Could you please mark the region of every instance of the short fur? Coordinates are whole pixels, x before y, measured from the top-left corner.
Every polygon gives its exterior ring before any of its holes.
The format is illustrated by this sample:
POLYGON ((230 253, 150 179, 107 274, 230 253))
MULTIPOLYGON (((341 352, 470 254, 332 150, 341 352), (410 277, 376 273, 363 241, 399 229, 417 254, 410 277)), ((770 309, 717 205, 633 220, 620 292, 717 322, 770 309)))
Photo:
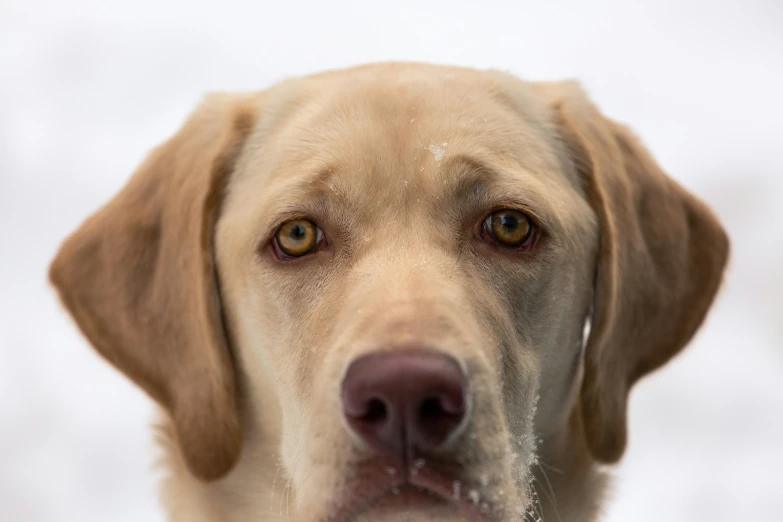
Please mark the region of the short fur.
MULTIPOLYGON (((80 329, 98 352, 146 391, 163 409, 162 441, 169 470, 163 497, 171 521, 458 521, 470 516, 446 500, 403 503, 394 499, 394 481, 370 451, 350 435, 340 413, 339 385, 349 363, 361 355, 415 344, 435 348, 460 360, 470 380, 472 412, 464 432, 441 458, 460 469, 454 480, 454 497, 469 496, 487 521, 523 520, 529 513, 564 522, 597 521, 607 478, 599 464, 618 462, 625 449, 628 392, 637 380, 667 362, 687 344, 703 320, 717 292, 729 252, 728 237, 709 209, 664 173, 628 129, 602 116, 576 83, 526 83, 499 72, 409 64, 380 64, 289 80, 261 93, 210 95, 175 136, 153 152, 118 195, 67 240, 51 266, 50 278, 80 329), (475 231, 488 211, 509 206, 523 209, 539 221, 543 233, 531 253, 513 253, 486 244, 475 231), (325 230, 327 248, 288 264, 274 260, 269 243, 277 225, 294 216, 307 216, 325 230), (585 320, 592 318, 589 339, 583 339, 585 320), (372 504, 375 483, 385 495, 372 504)), ((427 472, 442 473, 436 460, 427 464, 427 472)))

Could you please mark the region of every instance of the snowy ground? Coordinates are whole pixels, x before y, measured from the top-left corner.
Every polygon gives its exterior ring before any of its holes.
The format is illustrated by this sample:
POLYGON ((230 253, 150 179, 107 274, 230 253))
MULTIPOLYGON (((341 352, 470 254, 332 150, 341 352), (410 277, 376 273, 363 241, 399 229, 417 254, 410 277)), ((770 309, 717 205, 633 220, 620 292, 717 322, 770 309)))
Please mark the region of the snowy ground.
POLYGON ((46 266, 63 236, 116 191, 150 148, 174 131, 204 90, 259 89, 282 77, 368 61, 403 59, 502 68, 531 79, 580 78, 608 114, 633 125, 666 169, 714 206, 733 236, 735 257, 719 303, 695 343, 675 363, 636 387, 631 406, 631 441, 607 515, 610 522, 779 521, 783 512, 783 245, 780 214, 783 189, 783 4, 777 0, 687 1, 470 2, 358 2, 326 1, 304 6, 291 2, 248 2, 243 6, 224 1, 218 10, 187 1, 136 0, 132 2, 1 0, 0 9, 0 379, 0 521, 60 521, 101 522, 161 521, 150 464, 149 403, 140 393, 91 353, 59 308, 45 281, 46 266))

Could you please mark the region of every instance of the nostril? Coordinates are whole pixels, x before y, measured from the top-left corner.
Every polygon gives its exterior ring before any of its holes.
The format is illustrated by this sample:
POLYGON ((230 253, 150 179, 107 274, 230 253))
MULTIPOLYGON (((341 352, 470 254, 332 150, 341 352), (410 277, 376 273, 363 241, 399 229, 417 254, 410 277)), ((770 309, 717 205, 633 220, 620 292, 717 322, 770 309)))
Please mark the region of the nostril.
POLYGON ((448 435, 462 420, 464 414, 464 410, 461 401, 450 401, 443 397, 431 397, 422 401, 419 407, 417 418, 417 424, 425 438, 429 439, 440 440, 445 439, 448 435))
POLYGON ((450 401, 442 397, 429 397, 421 402, 418 416, 420 421, 429 421, 438 422, 442 420, 447 420, 451 418, 456 419, 458 423, 464 413, 462 401, 450 401))
POLYGON ((419 411, 420 420, 435 419, 447 413, 444 408, 440 398, 436 397, 432 397, 424 400, 421 405, 419 411))
MULTIPOLYGON (((394 415, 390 405, 383 397, 371 397, 350 401, 343 401, 352 404, 345 404, 345 416, 348 423, 354 431, 358 435, 373 447, 383 450, 394 445, 394 440, 398 437, 394 434, 398 431, 394 424, 394 415)), ((358 398, 354 395, 353 400, 358 398)))
POLYGON ((465 400, 464 391, 461 386, 457 389, 455 389, 441 395, 436 399, 438 402, 440 407, 445 413, 461 417, 465 412, 465 400))
POLYGON ((369 401, 366 408, 366 412, 359 418, 364 422, 371 424, 378 424, 384 422, 388 416, 388 409, 385 403, 380 399, 375 398, 369 401))

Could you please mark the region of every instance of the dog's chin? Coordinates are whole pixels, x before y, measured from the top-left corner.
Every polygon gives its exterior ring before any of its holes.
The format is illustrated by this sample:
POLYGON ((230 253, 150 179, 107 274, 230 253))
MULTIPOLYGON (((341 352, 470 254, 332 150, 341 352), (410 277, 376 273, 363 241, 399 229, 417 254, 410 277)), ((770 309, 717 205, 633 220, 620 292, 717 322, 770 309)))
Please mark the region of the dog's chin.
POLYGON ((467 487, 472 482, 450 478, 458 476, 424 464, 423 458, 422 465, 413 469, 409 473, 389 472, 395 468, 388 467, 384 470, 375 466, 363 474, 362 480, 358 481, 350 488, 325 519, 329 522, 414 522, 434 521, 439 522, 504 522, 502 503, 497 495, 491 495, 489 491, 480 492, 480 488, 467 487))

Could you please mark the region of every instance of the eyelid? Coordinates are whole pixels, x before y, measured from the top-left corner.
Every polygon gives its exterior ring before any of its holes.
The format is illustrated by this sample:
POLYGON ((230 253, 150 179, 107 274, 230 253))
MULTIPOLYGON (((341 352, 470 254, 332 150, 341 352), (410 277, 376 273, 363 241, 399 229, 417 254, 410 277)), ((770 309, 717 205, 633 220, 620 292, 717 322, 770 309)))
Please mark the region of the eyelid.
POLYGON ((537 228, 544 230, 557 228, 557 217, 550 211, 548 198, 544 197, 545 191, 540 182, 536 182, 535 176, 524 169, 516 168, 506 168, 495 164, 492 160, 471 155, 458 154, 448 158, 446 165, 453 169, 458 180, 454 193, 456 200, 465 200, 471 208, 481 211, 489 209, 486 215, 497 210, 506 209, 516 210, 524 213, 530 217, 537 228))
POLYGON ((306 220, 312 222, 318 230, 322 229, 316 220, 312 218, 306 213, 299 211, 291 211, 291 212, 280 214, 268 225, 262 237, 261 243, 264 243, 274 239, 275 235, 282 225, 290 221, 297 220, 306 220))
POLYGON ((480 223, 482 223, 494 213, 505 210, 510 210, 520 212, 530 219, 532 225, 541 233, 546 231, 546 227, 543 223, 543 221, 536 212, 529 207, 518 202, 510 202, 506 203, 498 203, 492 206, 489 210, 485 212, 484 216, 480 223))

